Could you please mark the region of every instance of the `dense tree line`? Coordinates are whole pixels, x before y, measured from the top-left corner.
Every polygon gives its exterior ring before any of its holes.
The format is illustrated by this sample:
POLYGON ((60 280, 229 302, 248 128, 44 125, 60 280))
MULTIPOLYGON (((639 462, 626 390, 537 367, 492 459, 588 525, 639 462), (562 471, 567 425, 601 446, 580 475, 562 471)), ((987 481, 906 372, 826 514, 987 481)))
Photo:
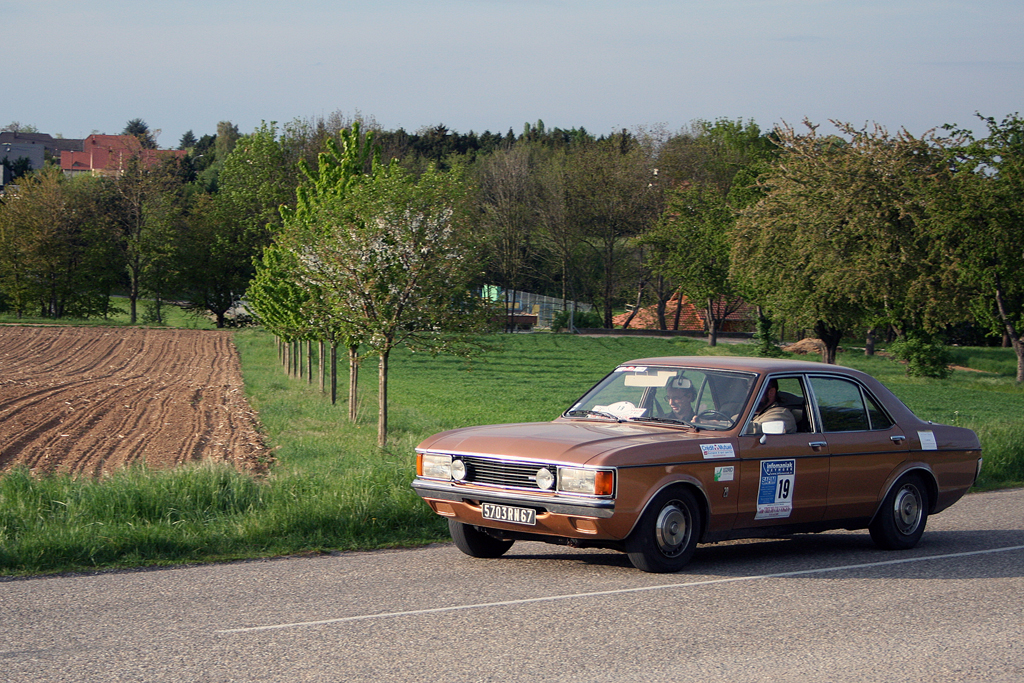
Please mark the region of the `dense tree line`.
MULTIPOLYGON (((836 133, 824 134, 816 124, 762 131, 751 121, 698 121, 679 131, 641 129, 596 136, 583 129, 549 129, 540 121, 518 132, 460 134, 441 125, 391 132, 360 116, 361 128, 339 115, 261 127, 246 136, 225 121, 212 136, 182 135, 185 160, 158 168, 131 166, 119 177, 66 179, 51 168, 27 177, 0 205, 0 306, 19 315, 108 315, 111 292, 128 293, 133 321, 138 301, 150 301, 141 316, 158 321, 163 303, 178 300, 214 316, 223 326, 263 262, 268 272, 300 268, 278 238, 343 194, 327 187, 340 182, 336 165, 352 162, 344 148, 361 150, 357 165, 341 174, 388 178, 390 196, 409 198, 421 179, 459 178, 458 229, 471 238, 473 267, 461 271, 467 289, 487 283, 595 304, 607 327, 624 304, 655 306, 664 329, 678 323, 664 312, 680 291, 704 312, 712 344, 724 318, 742 301, 757 307, 759 334, 768 341, 779 324, 812 331, 826 343, 825 360, 833 361, 839 340, 852 334, 889 337, 926 356, 945 335, 976 342, 999 338, 1018 351, 1020 380, 1024 382, 1024 251, 1022 222, 1022 119, 982 119, 988 133, 982 138, 954 128, 918 135, 833 122, 836 133)), ((350 348, 366 341, 338 317, 338 308, 322 303, 318 314, 298 321, 294 338, 320 337, 350 348)), ((301 296, 329 297, 325 274, 301 296)), ((132 120, 125 132, 150 139, 144 122, 132 120)))

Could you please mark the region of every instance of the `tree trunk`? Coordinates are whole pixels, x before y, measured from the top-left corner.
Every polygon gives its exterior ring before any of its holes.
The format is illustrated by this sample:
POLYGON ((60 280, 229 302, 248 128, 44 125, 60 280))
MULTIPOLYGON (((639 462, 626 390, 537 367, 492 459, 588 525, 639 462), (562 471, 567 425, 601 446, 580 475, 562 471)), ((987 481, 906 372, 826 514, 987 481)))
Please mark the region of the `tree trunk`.
POLYGON ((835 364, 837 350, 845 330, 833 327, 827 323, 819 320, 814 327, 815 335, 824 343, 824 349, 822 353, 822 360, 827 364, 835 364))
POLYGON ((875 355, 875 329, 872 327, 867 329, 865 345, 865 356, 871 356, 875 355))
POLYGON ((1007 312, 1001 285, 997 280, 995 295, 999 317, 1004 326, 1004 333, 1009 339, 1017 357, 1017 366, 1016 383, 1024 383, 1024 343, 1007 312))
POLYGON ((332 406, 336 404, 337 394, 337 342, 335 341, 331 343, 330 358, 330 398, 332 406))
POLYGON ((378 406, 379 410, 378 423, 378 444, 381 449, 385 448, 387 435, 387 394, 388 366, 389 350, 381 350, 379 358, 379 371, 378 380, 379 384, 378 397, 378 406))
POLYGON ((326 346, 325 341, 321 338, 318 349, 319 351, 318 357, 319 363, 319 388, 322 394, 325 390, 325 383, 327 363, 326 354, 326 346))
POLYGON ((682 295, 679 291, 676 298, 677 306, 674 318, 673 327, 673 331, 678 331, 681 318, 682 300, 682 295))
POLYGON ((313 344, 312 340, 307 340, 306 343, 307 371, 307 383, 312 386, 313 380, 313 344))
POLYGON ((139 295, 139 285, 138 280, 139 276, 135 268, 130 269, 130 286, 129 290, 130 310, 130 324, 134 325, 137 321, 137 303, 139 295))
POLYGON ((358 393, 358 372, 359 368, 358 347, 357 343, 348 347, 349 369, 349 394, 348 398, 349 406, 349 418, 352 423, 357 422, 358 409, 357 397, 358 393))
POLYGON ((628 329, 632 321, 640 309, 644 286, 644 282, 641 280, 639 284, 635 305, 627 318, 622 325, 623 329, 628 329))
POLYGON ((713 347, 717 346, 718 322, 714 315, 713 302, 710 297, 707 301, 706 313, 707 317, 708 335, 708 342, 709 346, 713 347))

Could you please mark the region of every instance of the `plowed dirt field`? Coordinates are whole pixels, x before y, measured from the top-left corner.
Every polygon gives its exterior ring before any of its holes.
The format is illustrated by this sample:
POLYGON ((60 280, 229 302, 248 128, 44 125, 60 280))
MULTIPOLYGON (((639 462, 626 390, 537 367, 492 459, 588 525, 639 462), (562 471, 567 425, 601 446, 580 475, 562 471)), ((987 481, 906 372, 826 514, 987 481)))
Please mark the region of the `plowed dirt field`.
POLYGON ((238 354, 227 331, 59 327, 28 327, 0 326, 0 472, 20 464, 40 472, 66 472, 96 476, 139 461, 158 469, 206 459, 226 461, 245 471, 262 471, 270 457, 257 430, 257 418, 244 397, 238 354))

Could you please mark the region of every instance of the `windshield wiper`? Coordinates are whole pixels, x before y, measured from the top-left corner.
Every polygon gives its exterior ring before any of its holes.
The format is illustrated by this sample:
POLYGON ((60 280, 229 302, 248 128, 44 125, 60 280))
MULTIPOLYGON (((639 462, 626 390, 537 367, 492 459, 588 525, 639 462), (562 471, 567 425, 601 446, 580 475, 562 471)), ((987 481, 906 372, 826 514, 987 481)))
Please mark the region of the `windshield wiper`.
POLYGON ((567 412, 566 415, 570 417, 581 417, 594 416, 614 420, 617 422, 622 422, 622 419, 612 414, 605 412, 585 409, 583 410, 572 410, 567 412))
POLYGON ((688 421, 671 418, 663 418, 647 416, 639 417, 630 418, 630 421, 648 422, 652 422, 672 424, 677 424, 687 426, 697 430, 702 428, 688 421))

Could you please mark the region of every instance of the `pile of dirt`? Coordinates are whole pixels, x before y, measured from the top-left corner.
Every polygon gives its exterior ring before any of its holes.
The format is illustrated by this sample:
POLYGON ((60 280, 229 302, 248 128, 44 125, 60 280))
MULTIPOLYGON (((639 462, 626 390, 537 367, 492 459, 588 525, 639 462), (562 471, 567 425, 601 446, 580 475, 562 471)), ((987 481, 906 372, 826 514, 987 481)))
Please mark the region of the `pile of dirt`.
POLYGON ((245 471, 264 472, 272 459, 258 431, 258 418, 245 399, 237 351, 226 331, 61 327, 28 327, 0 326, 0 473, 20 464, 40 472, 67 472, 97 476, 139 461, 158 469, 208 459, 228 462, 245 471))
POLYGON ((823 354, 825 350, 824 342, 816 338, 805 338, 797 342, 781 345, 781 349, 786 352, 798 354, 806 354, 810 353, 817 354, 823 354))

